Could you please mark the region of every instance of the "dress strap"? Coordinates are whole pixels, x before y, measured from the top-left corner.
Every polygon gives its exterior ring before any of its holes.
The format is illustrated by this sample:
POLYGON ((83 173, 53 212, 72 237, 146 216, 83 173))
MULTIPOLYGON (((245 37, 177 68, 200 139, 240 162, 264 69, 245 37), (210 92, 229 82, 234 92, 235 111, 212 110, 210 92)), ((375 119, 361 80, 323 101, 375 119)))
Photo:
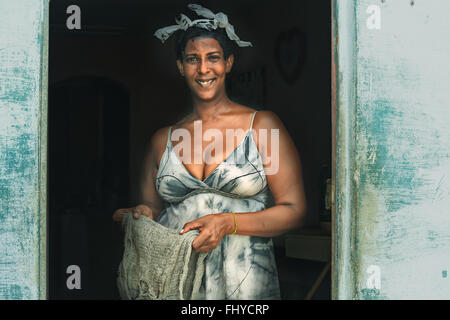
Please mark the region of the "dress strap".
POLYGON ((255 111, 252 117, 251 124, 250 125, 250 129, 254 128, 253 127, 253 124, 255 116, 258 111, 255 111))
POLYGON ((171 142, 170 140, 171 138, 172 126, 170 126, 168 132, 168 136, 167 140, 166 147, 169 146, 171 146, 171 142))

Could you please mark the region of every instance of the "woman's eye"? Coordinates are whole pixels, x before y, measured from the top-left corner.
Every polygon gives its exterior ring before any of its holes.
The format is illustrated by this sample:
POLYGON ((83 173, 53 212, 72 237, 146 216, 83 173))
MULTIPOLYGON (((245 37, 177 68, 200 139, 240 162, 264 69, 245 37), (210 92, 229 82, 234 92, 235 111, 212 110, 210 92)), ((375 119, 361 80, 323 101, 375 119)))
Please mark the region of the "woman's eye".
POLYGON ((186 58, 186 62, 189 63, 195 63, 197 60, 197 58, 193 57, 189 57, 191 58, 186 58))
MULTIPOLYGON (((186 62, 190 64, 198 63, 200 59, 196 57, 189 57, 185 59, 186 62)), ((209 56, 208 59, 209 61, 214 62, 218 62, 221 58, 220 56, 209 56)))

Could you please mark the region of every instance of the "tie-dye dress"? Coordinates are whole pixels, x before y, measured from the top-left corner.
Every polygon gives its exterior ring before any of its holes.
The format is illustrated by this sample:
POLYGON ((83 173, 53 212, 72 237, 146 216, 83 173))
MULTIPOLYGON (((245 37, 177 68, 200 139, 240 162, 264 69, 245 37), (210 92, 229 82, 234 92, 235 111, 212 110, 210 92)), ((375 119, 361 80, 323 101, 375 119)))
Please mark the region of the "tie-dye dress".
MULTIPOLYGON (((159 223, 169 228, 180 230, 186 223, 205 215, 226 212, 245 213, 263 210, 272 204, 272 199, 263 167, 263 163, 252 134, 253 114, 252 123, 244 138, 227 158, 208 176, 202 181, 190 174, 174 151, 171 141, 171 127, 169 131, 166 148, 161 160, 156 180, 156 188, 165 205, 165 209, 161 213, 158 219, 159 223)), ((201 288, 201 297, 209 300, 230 299, 234 300, 243 299, 280 299, 278 276, 271 238, 235 234, 225 236, 218 247, 210 252, 205 260, 205 272, 201 288)))

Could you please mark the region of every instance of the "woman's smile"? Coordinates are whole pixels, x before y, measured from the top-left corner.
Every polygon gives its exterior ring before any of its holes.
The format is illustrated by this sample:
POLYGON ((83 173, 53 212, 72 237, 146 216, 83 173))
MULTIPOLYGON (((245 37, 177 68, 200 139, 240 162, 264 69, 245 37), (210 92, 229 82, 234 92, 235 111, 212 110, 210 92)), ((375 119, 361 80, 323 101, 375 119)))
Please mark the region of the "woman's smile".
POLYGON ((216 78, 211 78, 213 79, 200 79, 194 80, 203 88, 208 88, 212 86, 216 81, 216 78))

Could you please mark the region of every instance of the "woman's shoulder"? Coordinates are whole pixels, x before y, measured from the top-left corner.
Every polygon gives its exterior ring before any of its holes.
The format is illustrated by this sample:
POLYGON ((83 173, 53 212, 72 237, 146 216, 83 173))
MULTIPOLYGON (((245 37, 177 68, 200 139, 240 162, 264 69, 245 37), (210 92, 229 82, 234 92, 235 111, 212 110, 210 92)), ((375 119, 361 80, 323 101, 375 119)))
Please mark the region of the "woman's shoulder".
POLYGON ((150 142, 150 147, 152 151, 155 151, 164 150, 167 142, 170 126, 166 126, 156 130, 152 136, 150 142))
POLYGON ((268 110, 258 110, 256 114, 255 115, 253 125, 254 128, 268 129, 275 128, 279 128, 283 127, 283 124, 279 117, 273 112, 268 110))
POLYGON ((269 117, 277 117, 275 113, 271 111, 262 109, 257 109, 252 107, 237 103, 235 103, 233 107, 237 111, 245 113, 252 113, 252 114, 256 112, 259 118, 260 117, 264 118, 269 117))
POLYGON ((231 106, 233 106, 233 111, 237 112, 248 113, 253 113, 257 111, 257 110, 253 108, 242 104, 236 103, 235 103, 231 106))
POLYGON ((159 150, 164 149, 166 145, 169 138, 169 131, 174 131, 174 130, 183 126, 183 124, 188 123, 192 117, 192 116, 193 115, 189 114, 183 117, 183 118, 172 125, 160 128, 156 130, 151 138, 151 142, 150 142, 153 150, 159 150))
POLYGON ((239 104, 235 104, 235 110, 243 115, 249 114, 254 115, 253 122, 253 128, 268 128, 266 129, 275 128, 279 128, 284 127, 282 122, 278 116, 274 112, 267 110, 258 110, 254 108, 239 104))

